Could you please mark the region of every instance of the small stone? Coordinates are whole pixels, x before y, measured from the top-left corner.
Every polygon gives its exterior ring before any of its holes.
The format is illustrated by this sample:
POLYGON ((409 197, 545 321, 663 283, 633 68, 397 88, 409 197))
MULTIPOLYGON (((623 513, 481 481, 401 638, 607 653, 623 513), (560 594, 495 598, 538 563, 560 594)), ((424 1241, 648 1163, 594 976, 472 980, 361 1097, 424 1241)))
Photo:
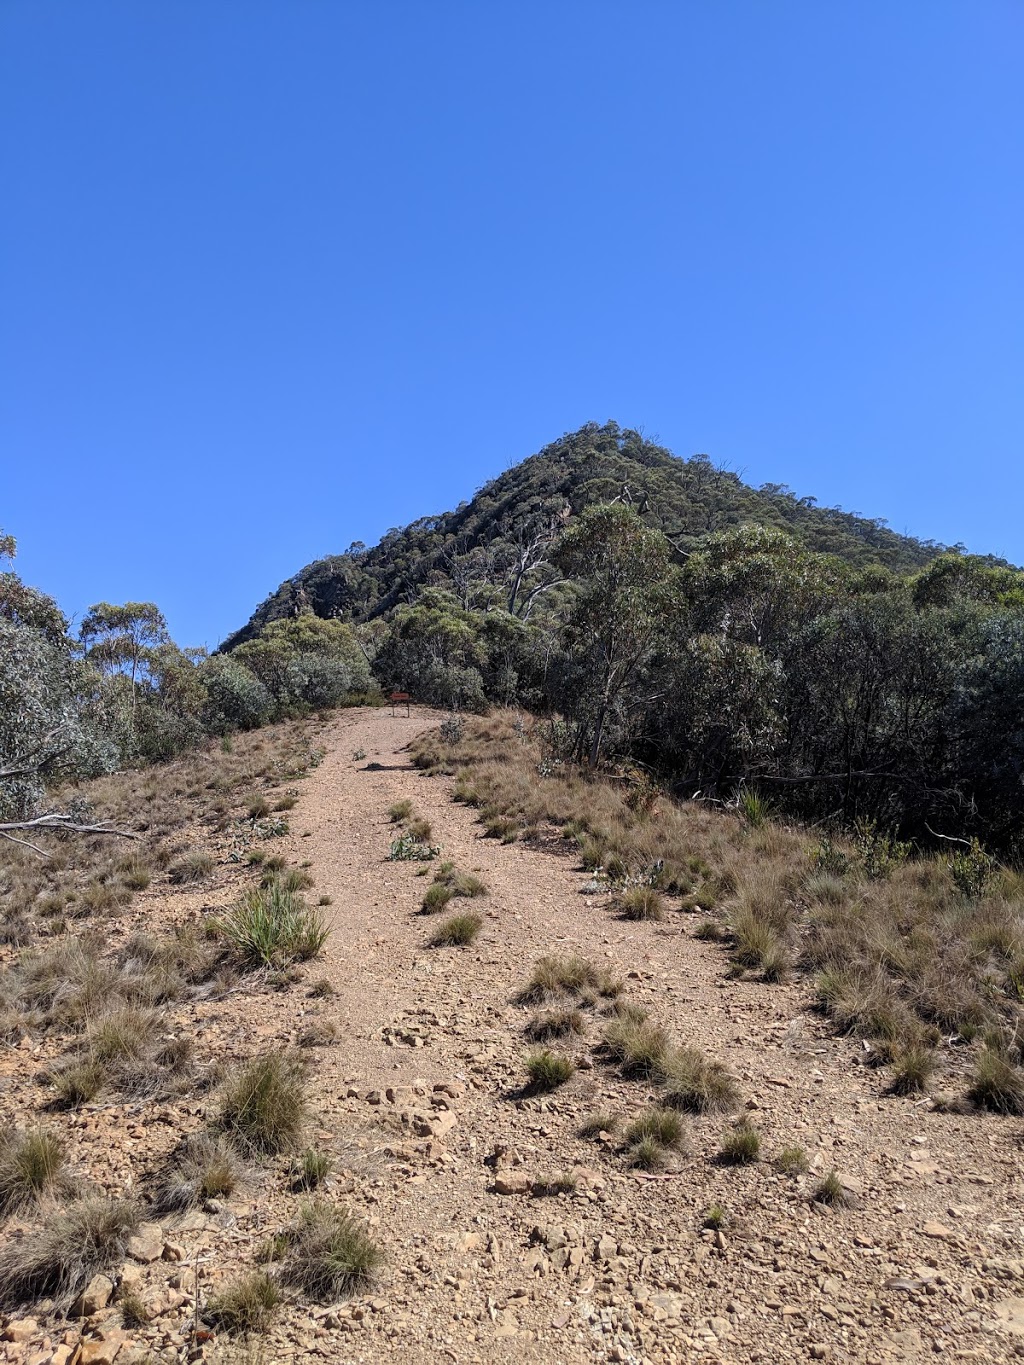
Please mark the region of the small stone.
POLYGON ((22 1343, 31 1339, 39 1330, 39 1325, 36 1320, 29 1318, 21 1318, 10 1321, 3 1332, 3 1339, 11 1342, 22 1343))
POLYGON ((81 1317, 90 1316, 100 1311, 108 1305, 113 1295, 114 1285, 106 1275, 98 1274, 92 1279, 75 1301, 70 1310, 72 1316, 81 1317))
POLYGON ((924 1236, 935 1239, 944 1240, 951 1239, 954 1235, 949 1229, 940 1223, 933 1221, 928 1221, 924 1223, 922 1230, 924 1236))
POLYGON ((163 1246, 162 1251, 162 1260, 170 1262, 181 1262, 185 1257, 185 1249, 179 1244, 170 1242, 166 1242, 163 1246))
POLYGON ((532 1185, 532 1181, 525 1175, 508 1173, 496 1176, 494 1184, 494 1191, 501 1195, 515 1195, 528 1193, 532 1185))
POLYGON ((810 1354, 812 1359, 819 1360, 829 1360, 831 1353, 831 1347, 823 1343, 813 1343, 810 1348, 810 1354))
POLYGON ((596 1259, 602 1261, 609 1261, 617 1254, 617 1244, 615 1239, 605 1234, 599 1240, 596 1246, 595 1251, 596 1259))
POLYGON ((137 1232, 127 1243, 128 1254, 134 1259, 146 1264, 159 1260, 162 1254, 164 1245, 163 1232, 159 1224, 154 1222, 140 1224, 137 1232))

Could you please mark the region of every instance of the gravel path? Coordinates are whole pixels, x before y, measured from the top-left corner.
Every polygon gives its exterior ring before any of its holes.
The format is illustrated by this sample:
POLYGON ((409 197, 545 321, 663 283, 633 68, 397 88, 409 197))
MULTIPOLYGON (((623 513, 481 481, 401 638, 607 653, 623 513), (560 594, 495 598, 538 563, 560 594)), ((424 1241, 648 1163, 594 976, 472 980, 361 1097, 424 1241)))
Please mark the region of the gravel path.
POLYGON ((881 1098, 879 1074, 858 1063, 856 1042, 832 1037, 812 1010, 806 983, 773 986, 727 980, 721 949, 694 940, 685 914, 659 924, 621 922, 554 838, 546 848, 485 840, 473 812, 450 801, 451 780, 421 776, 409 763, 405 745, 440 717, 416 707, 409 719, 383 710, 343 712, 326 731, 327 757, 304 786, 292 823, 291 858, 312 861, 318 891, 332 895, 332 932, 322 969, 338 992, 323 1007, 339 1028, 339 1045, 319 1051, 314 1086, 324 1128, 351 1157, 355 1200, 374 1221, 389 1258, 375 1298, 303 1318, 291 1312, 271 1342, 271 1358, 424 1361, 728 1361, 1005 1359, 1024 1354, 1024 1217, 1020 1212, 1019 1122, 937 1113, 911 1099, 881 1098), (688 1120, 688 1150, 654 1180, 629 1171, 614 1143, 577 1137, 579 1122, 594 1110, 634 1117, 652 1097, 642 1083, 622 1081, 599 1057, 597 1020, 572 1049, 581 1067, 571 1083, 548 1098, 522 1097, 525 1012, 509 1002, 541 953, 574 951, 614 969, 657 1021, 732 1067, 763 1140, 761 1162, 730 1168, 714 1160, 726 1124, 720 1116, 688 1120), (431 821, 444 856, 487 882, 484 931, 470 949, 425 948, 429 922, 416 913, 428 883, 416 864, 385 861, 394 830, 386 809, 406 797, 431 821), (808 1197, 820 1177, 834 1168, 857 1199, 856 1209, 825 1210, 808 1197), (813 1168, 803 1178, 778 1174, 770 1158, 795 1143, 805 1148, 813 1168), (536 1188, 565 1171, 575 1173, 575 1191, 539 1198, 536 1188), (703 1215, 715 1203, 729 1214, 723 1232, 702 1231, 703 1215))

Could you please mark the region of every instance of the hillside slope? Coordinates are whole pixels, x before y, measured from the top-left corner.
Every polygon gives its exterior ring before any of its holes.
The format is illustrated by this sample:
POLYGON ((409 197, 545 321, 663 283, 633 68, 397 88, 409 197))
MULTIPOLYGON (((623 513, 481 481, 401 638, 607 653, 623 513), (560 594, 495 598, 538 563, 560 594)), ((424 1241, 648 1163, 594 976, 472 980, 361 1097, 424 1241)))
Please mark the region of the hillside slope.
POLYGON ((469 502, 448 513, 424 517, 402 529, 391 530, 370 550, 358 544, 343 554, 316 560, 286 581, 259 606, 249 621, 223 643, 227 651, 257 634, 269 622, 310 608, 319 616, 366 622, 413 598, 425 584, 452 588, 466 602, 482 579, 501 581, 521 604, 526 594, 544 591, 544 578, 533 575, 532 546, 589 504, 619 498, 630 501, 649 524, 668 534, 680 553, 690 550, 709 534, 750 522, 786 531, 811 550, 832 554, 860 567, 877 563, 899 573, 910 573, 928 563, 943 547, 897 534, 879 521, 816 505, 813 498, 799 498, 781 485, 748 486, 734 473, 716 468, 705 455, 685 460, 612 422, 603 425, 589 424, 557 440, 484 486, 469 502))

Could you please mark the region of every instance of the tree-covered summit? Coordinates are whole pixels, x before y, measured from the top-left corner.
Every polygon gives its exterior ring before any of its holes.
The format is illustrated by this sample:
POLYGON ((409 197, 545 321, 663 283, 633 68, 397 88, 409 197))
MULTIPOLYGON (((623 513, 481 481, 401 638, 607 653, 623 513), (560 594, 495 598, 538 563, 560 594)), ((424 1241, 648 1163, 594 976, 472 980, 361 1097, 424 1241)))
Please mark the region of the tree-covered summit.
POLYGON ((711 535, 749 522, 786 532, 806 548, 863 567, 878 565, 903 575, 921 568, 944 547, 897 534, 879 520, 862 517, 797 496, 782 485, 748 486, 737 474, 715 466, 705 454, 682 459, 633 430, 590 422, 504 472, 454 511, 421 518, 406 527, 389 531, 374 548, 356 544, 344 553, 314 561, 280 586, 222 646, 229 650, 258 633, 269 621, 311 610, 319 616, 364 623, 414 600, 424 587, 446 588, 468 609, 499 607, 522 619, 557 603, 561 578, 550 566, 547 552, 568 521, 591 504, 622 500, 635 508, 647 525, 664 533, 679 556, 685 556, 711 535))

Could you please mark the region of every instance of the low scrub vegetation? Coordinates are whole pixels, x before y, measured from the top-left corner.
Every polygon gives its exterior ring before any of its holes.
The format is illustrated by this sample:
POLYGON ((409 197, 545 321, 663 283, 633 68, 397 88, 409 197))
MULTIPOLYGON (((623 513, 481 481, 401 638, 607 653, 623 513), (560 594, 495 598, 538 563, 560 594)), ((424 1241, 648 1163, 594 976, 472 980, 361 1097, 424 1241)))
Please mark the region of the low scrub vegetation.
POLYGON ((19 1211, 44 1196, 56 1193, 67 1184, 65 1145, 54 1132, 39 1128, 22 1131, 9 1127, 0 1131, 0 1218, 19 1211))
POLYGON ((183 1211, 202 1204, 208 1199, 229 1197, 236 1190, 242 1178, 242 1170, 237 1153, 224 1137, 201 1133, 188 1138, 157 1179, 153 1196, 154 1210, 161 1214, 183 1211))
POLYGON ((278 878, 268 885, 246 891, 233 908, 216 923, 216 927, 234 954, 244 966, 280 968, 291 963, 308 961, 321 951, 329 932, 318 909, 310 906, 294 889, 290 889, 278 878))
POLYGON ((316 1202, 304 1210, 297 1225, 286 1233, 283 1239, 282 1281, 317 1301, 333 1302, 362 1290, 370 1284, 383 1259, 383 1254, 362 1223, 352 1215, 331 1205, 316 1202))
POLYGON ((0 1253, 0 1305, 8 1308, 47 1295, 64 1306, 98 1273, 124 1261, 128 1241, 137 1228, 141 1216, 139 1206, 131 1201, 89 1196, 48 1214, 44 1225, 17 1239, 10 1239, 0 1253))
POLYGON ((576 1068, 571 1058, 555 1053, 548 1049, 540 1049, 530 1054, 525 1062, 529 1088, 540 1093, 550 1092, 567 1083, 575 1073, 576 1068))
POLYGON ((204 1317, 215 1326, 232 1335, 244 1335, 265 1332, 282 1301, 282 1294, 276 1282, 264 1271, 258 1270, 249 1273, 224 1288, 209 1301, 204 1317))
MULTIPOLYGON (((955 851, 922 852, 869 820, 824 834, 784 825, 763 794, 745 786, 729 813, 651 793, 649 779, 630 770, 597 774, 577 764, 559 721, 528 721, 509 713, 465 718, 461 740, 446 745, 436 733, 418 741, 437 767, 455 772, 455 797, 479 808, 487 822, 507 818, 520 829, 546 826, 560 831, 625 917, 657 921, 659 913, 701 913, 695 936, 726 948, 734 975, 754 974, 769 985, 797 975, 814 984, 820 1007, 840 1031, 867 1040, 874 1061, 895 1067, 883 1084, 893 1095, 926 1089, 938 1038, 953 1037, 974 1048, 995 1039, 994 1054, 1011 1056, 1021 1029, 1024 998, 1024 875, 996 859, 975 840, 955 851)), ((543 963, 517 999, 535 1005, 570 996, 589 1006, 602 994, 594 981, 560 979, 557 960, 543 963)), ((684 1083, 673 1090, 681 1107, 702 1103, 700 1085, 691 1101, 684 1083)), ((971 1086, 972 1103, 988 1107, 985 1083, 971 1086)), ((710 1104, 723 1108, 721 1075, 711 1085, 710 1104)), ((980 1069, 994 1073, 998 1063, 978 1055, 980 1069)), ((610 1045, 624 1042, 617 1025, 610 1045)))
POLYGON ((438 926, 428 939, 429 946, 434 948, 470 946, 476 940, 483 926, 483 917, 475 912, 466 912, 451 917, 438 926))
POLYGON ((304 1068, 300 1061, 286 1054, 271 1052, 254 1058, 246 1064, 228 1082, 223 1094, 218 1121, 220 1128, 240 1150, 246 1153, 271 1155, 293 1149, 298 1143, 306 1119, 305 1077, 304 1068))

